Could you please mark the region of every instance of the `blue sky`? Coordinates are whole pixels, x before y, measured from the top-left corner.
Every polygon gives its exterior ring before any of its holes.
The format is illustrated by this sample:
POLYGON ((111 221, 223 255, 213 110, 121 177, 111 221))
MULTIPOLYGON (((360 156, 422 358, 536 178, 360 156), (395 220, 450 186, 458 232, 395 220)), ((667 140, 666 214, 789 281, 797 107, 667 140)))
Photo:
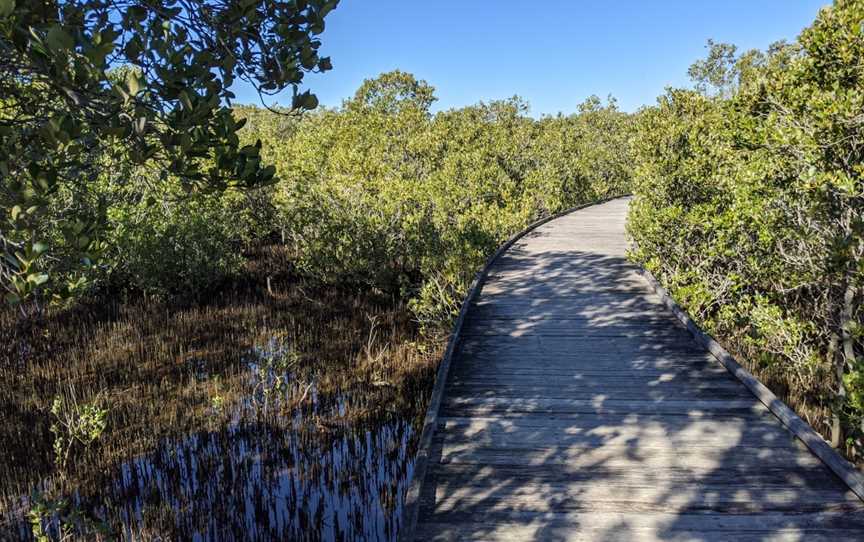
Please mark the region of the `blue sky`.
MULTIPOLYGON (((688 86, 687 67, 704 54, 707 38, 733 43, 743 49, 762 48, 779 39, 794 39, 829 0, 548 0, 544 2, 501 0, 424 1, 416 0, 344 0, 328 18, 321 54, 332 56, 334 70, 307 78, 307 84, 326 106, 336 106, 353 93, 364 79, 396 68, 409 72, 435 86, 439 100, 435 109, 445 109, 518 94, 530 102, 532 115, 573 112, 585 96, 614 94, 622 108, 629 111, 653 102, 666 86, 688 86)), ((258 98, 247 88, 234 88, 239 103, 256 103, 258 98)), ((275 102, 290 103, 289 91, 275 102)))

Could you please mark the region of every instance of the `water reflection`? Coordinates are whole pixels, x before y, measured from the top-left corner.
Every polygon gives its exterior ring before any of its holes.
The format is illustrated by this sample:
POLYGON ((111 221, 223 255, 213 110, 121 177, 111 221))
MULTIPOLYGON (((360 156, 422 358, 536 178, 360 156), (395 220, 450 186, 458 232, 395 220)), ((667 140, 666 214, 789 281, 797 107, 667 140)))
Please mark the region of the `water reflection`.
POLYGON ((181 442, 167 443, 156 452, 124 464, 118 470, 109 490, 111 501, 123 504, 118 511, 130 539, 139 535, 173 532, 195 540, 388 540, 395 536, 406 478, 414 464, 405 451, 413 434, 410 424, 396 421, 369 431, 348 433, 334 438, 323 447, 301 438, 302 431, 292 432, 270 424, 239 424, 216 432, 196 434, 181 442))
MULTIPOLYGON (((384 392, 375 386, 358 386, 335 393, 320 392, 317 373, 300 367, 299 356, 289 343, 273 339, 253 349, 243 361, 246 377, 235 379, 214 404, 197 431, 182 437, 159 440, 155 450, 88 476, 88 483, 73 494, 72 508, 110 525, 114 535, 131 540, 393 540, 397 533, 401 505, 413 465, 416 437, 412 424, 424 401, 407 400, 417 408, 405 409, 405 397, 396 400, 394 390, 384 392)), ((29 539, 30 527, 19 510, 6 535, 29 539)), ((204 362, 190 361, 190 368, 196 381, 211 381, 204 362)), ((59 539, 60 515, 54 514, 42 524, 59 539)))

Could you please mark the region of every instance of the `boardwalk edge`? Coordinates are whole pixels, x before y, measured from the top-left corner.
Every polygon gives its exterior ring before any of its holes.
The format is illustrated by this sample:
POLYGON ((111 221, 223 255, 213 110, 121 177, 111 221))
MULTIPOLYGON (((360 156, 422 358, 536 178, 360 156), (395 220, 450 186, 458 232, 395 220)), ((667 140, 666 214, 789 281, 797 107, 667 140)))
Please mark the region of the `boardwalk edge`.
POLYGON ((397 539, 401 542, 413 542, 419 511, 421 490, 428 465, 431 445, 438 422, 438 415, 450 366, 459 340, 467 313, 471 304, 484 284, 490 268, 502 254, 514 244, 540 226, 579 210, 629 196, 625 194, 579 205, 536 221, 506 240, 487 260, 484 266, 475 276, 462 304, 449 339, 445 352, 436 373, 435 382, 426 414, 413 470, 401 515, 402 519, 397 539))
POLYGON ((832 471, 864 502, 864 475, 825 441, 815 430, 754 376, 737 362, 731 354, 727 351, 710 335, 701 329, 677 303, 668 292, 648 270, 640 267, 640 272, 664 303, 687 328, 696 340, 718 360, 722 365, 740 381, 779 419, 781 423, 832 471))

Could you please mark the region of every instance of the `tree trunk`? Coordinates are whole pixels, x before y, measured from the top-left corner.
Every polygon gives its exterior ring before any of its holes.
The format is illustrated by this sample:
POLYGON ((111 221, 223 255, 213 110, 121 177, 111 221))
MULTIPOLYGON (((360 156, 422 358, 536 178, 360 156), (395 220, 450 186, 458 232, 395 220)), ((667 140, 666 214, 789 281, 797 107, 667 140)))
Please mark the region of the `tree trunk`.
POLYGON ((840 413, 846 394, 845 386, 843 380, 843 371, 844 361, 838 349, 840 340, 838 336, 832 332, 828 348, 828 359, 833 364, 838 388, 834 401, 831 424, 831 428, 830 443, 832 447, 839 449, 844 439, 844 434, 841 422, 840 413))
POLYGON ((843 302, 840 313, 840 324, 842 348, 842 352, 836 352, 837 336, 833 337, 830 349, 834 351, 835 372, 838 384, 838 389, 836 397, 836 405, 832 423, 831 445, 835 447, 841 447, 844 440, 844 433, 840 417, 840 410, 844 406, 847 394, 844 382, 846 371, 854 366, 855 358, 854 339, 851 332, 854 322, 854 305, 858 290, 849 281, 846 286, 844 293, 843 302))

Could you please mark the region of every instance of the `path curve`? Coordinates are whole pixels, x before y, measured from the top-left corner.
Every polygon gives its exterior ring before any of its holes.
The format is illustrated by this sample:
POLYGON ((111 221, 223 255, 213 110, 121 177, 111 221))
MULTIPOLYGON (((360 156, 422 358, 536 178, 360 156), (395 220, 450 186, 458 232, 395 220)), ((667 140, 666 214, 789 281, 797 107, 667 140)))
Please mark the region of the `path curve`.
POLYGON ((415 540, 863 540, 864 505, 841 480, 791 434, 782 423, 690 335, 626 256, 624 226, 629 199, 624 198, 583 209, 541 225, 515 243, 493 263, 480 291, 470 305, 447 377, 419 493, 415 540))

